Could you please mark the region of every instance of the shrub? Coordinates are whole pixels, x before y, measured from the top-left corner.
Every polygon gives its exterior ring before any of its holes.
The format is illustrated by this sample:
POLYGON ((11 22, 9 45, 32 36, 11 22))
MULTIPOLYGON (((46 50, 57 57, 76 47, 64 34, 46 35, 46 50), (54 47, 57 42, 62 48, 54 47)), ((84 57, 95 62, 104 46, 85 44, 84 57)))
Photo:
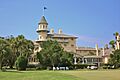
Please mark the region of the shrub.
POLYGON ((26 70, 27 65, 28 61, 27 63, 27 58, 23 57, 25 56, 21 56, 17 58, 16 62, 16 66, 17 70, 26 70))
POLYGON ((73 67, 74 65, 74 69, 84 69, 88 67, 89 66, 95 66, 95 64, 74 64, 73 67))
POLYGON ((36 68, 36 65, 34 64, 29 64, 28 63, 27 68, 36 68))
POLYGON ((103 69, 116 69, 115 65, 109 64, 105 64, 101 67, 103 67, 103 69))
POLYGON ((108 67, 107 66, 103 66, 102 65, 103 69, 108 69, 108 67))
POLYGON ((34 65, 36 64, 28 64, 27 66, 27 70, 44 70, 49 69, 45 66, 43 66, 39 64, 34 65))
POLYGON ((77 64, 73 65, 74 67, 74 69, 83 69, 87 67, 87 64, 77 64))

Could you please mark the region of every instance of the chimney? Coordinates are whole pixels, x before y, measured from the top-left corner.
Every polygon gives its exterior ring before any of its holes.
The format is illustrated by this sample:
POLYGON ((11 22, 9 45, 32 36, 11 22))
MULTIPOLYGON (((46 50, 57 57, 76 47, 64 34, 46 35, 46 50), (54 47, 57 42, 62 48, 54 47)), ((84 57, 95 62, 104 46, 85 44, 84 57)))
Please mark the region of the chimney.
POLYGON ((98 44, 95 45, 96 51, 96 56, 98 56, 98 44))
POLYGON ((62 34, 62 29, 59 29, 58 34, 62 34))
POLYGON ((54 29, 51 29, 50 32, 50 34, 54 34, 54 29))

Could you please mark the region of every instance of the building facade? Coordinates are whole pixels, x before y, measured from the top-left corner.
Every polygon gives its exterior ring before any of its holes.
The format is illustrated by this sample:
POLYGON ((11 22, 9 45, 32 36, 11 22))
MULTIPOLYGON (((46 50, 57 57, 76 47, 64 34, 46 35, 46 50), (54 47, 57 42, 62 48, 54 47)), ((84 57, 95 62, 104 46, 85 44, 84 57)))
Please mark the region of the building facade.
POLYGON ((55 40, 59 42, 64 49, 65 51, 70 52, 74 54, 73 59, 74 57, 74 64, 95 64, 100 65, 102 63, 108 63, 108 53, 110 50, 102 48, 104 49, 102 49, 98 48, 98 46, 97 44, 95 48, 87 47, 77 47, 76 44, 76 40, 78 37, 72 35, 64 34, 62 31, 62 29, 59 29, 57 33, 54 32, 54 29, 52 29, 48 30, 48 23, 44 16, 42 16, 42 17, 39 23, 38 22, 38 27, 36 31, 38 33, 38 37, 37 40, 34 41, 35 48, 34 50, 34 54, 31 55, 29 59, 29 64, 38 64, 39 62, 37 58, 36 53, 40 51, 41 49, 40 44, 44 42, 44 41, 51 40, 55 40))
MULTIPOLYGON (((77 37, 75 36, 70 35, 66 34, 65 35, 62 31, 62 29, 59 29, 58 33, 56 33, 55 34, 54 29, 51 29, 49 32, 48 28, 48 24, 44 16, 42 16, 42 17, 39 23, 38 22, 38 27, 37 31, 38 35, 38 39, 34 42, 38 44, 39 44, 45 41, 50 40, 55 40, 59 42, 64 49, 66 51, 76 53, 76 41, 77 37)), ((38 50, 35 51, 40 51, 41 47, 40 49, 40 45, 38 49, 38 50)))
POLYGON ((63 47, 65 51, 73 53, 76 53, 76 41, 77 37, 72 35, 64 34, 62 31, 62 29, 59 29, 57 33, 54 32, 54 29, 50 29, 50 32, 48 29, 48 25, 47 21, 43 15, 39 23, 38 24, 38 29, 36 31, 38 34, 38 39, 34 41, 35 48, 34 51, 34 55, 33 53, 29 59, 29 63, 33 64, 37 64, 38 60, 36 60, 37 58, 36 57, 36 53, 40 51, 41 49, 40 44, 44 42, 44 41, 51 40, 55 40, 60 43, 62 47, 63 47))

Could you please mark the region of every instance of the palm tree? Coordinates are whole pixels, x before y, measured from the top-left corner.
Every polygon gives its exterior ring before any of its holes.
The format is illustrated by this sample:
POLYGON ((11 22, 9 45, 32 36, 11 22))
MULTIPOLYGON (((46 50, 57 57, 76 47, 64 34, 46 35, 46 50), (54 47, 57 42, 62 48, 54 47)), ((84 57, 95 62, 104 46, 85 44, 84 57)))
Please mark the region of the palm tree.
POLYGON ((120 50, 116 50, 112 53, 115 53, 110 55, 110 59, 109 63, 115 66, 115 68, 119 68, 120 64, 120 50))
POLYGON ((116 32, 113 34, 115 37, 116 40, 118 38, 116 37, 120 34, 117 32, 116 32))
POLYGON ((7 64, 11 67, 9 68, 13 68, 13 64, 14 65, 17 58, 17 47, 15 46, 17 46, 16 42, 17 42, 15 37, 11 36, 8 38, 7 39, 8 43, 9 41, 9 48, 11 49, 11 53, 8 59, 9 59, 8 62, 9 60, 9 64, 7 64))
POLYGON ((0 37, 0 69, 2 69, 3 64, 4 60, 6 60, 9 55, 10 51, 9 45, 7 41, 5 39, 1 39, 0 37))
POLYGON ((109 43, 112 47, 113 48, 115 49, 115 43, 117 43, 113 40, 112 39, 109 43))
POLYGON ((119 33, 117 32, 113 34, 115 37, 116 41, 116 45, 117 47, 115 48, 119 49, 120 41, 119 33))
POLYGON ((10 36, 6 38, 0 37, 0 65, 2 69, 2 64, 4 60, 7 60, 8 62, 8 66, 9 64, 10 68, 13 68, 13 64, 14 66, 16 59, 17 61, 17 57, 21 56, 25 56, 23 57, 28 58, 32 53, 33 55, 34 46, 33 42, 30 40, 24 39, 26 38, 22 35, 18 35, 18 37, 16 37, 10 36), (9 58, 7 55, 5 54, 9 54, 9 58))
POLYGON ((11 50, 11 53, 8 59, 9 59, 9 64, 10 68, 13 68, 13 64, 14 66, 16 59, 17 61, 17 57, 21 56, 25 56, 27 59, 33 52, 34 46, 32 41, 30 40, 24 39, 26 38, 22 35, 18 35, 17 37, 13 37, 13 36, 8 38, 7 41, 9 42, 9 46, 11 50))
POLYGON ((27 59, 31 53, 32 54, 34 49, 34 45, 32 41, 30 40, 24 39, 26 38, 22 35, 20 35, 17 37, 19 42, 18 46, 19 52, 21 56, 25 56, 27 59))
POLYGON ((117 36, 120 34, 117 32, 116 32, 112 35, 117 36))

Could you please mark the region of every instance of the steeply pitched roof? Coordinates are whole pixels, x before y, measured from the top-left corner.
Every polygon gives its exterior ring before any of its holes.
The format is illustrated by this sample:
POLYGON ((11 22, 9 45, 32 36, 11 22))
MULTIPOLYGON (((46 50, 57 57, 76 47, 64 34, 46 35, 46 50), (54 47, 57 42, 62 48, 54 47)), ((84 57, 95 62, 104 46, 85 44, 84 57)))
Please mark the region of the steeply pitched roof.
POLYGON ((40 24, 48 24, 44 16, 43 15, 39 23, 40 24))
POLYGON ((50 37, 59 37, 72 38, 78 38, 75 36, 64 34, 59 34, 55 33, 53 34, 47 34, 52 36, 50 37))

